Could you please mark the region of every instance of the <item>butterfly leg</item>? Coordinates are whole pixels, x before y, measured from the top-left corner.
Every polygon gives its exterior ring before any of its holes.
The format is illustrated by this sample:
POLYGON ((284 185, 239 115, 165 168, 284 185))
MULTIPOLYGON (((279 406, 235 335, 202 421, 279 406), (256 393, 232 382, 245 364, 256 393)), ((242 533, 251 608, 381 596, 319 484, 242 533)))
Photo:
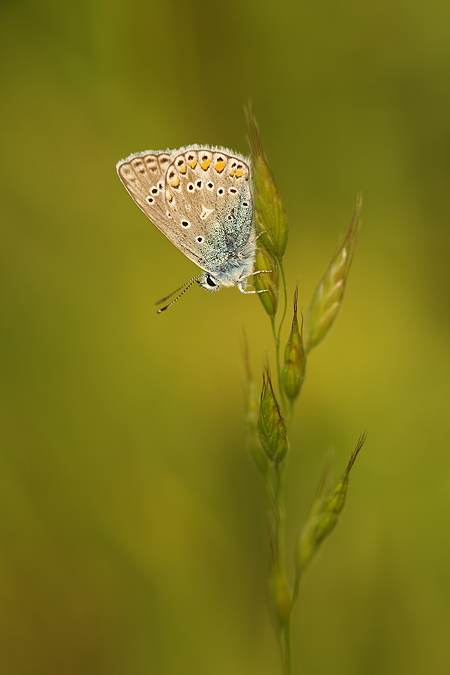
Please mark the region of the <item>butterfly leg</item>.
POLYGON ((270 273, 273 271, 271 270, 258 270, 247 276, 253 276, 257 274, 264 273, 270 273))
POLYGON ((247 275, 240 278, 238 284, 237 284, 240 291, 245 294, 249 294, 260 293, 268 291, 269 289, 256 290, 248 291, 245 290, 245 286, 242 287, 241 284, 247 279, 252 276, 255 276, 256 274, 265 273, 269 273, 273 270, 259 270, 257 271, 247 275))
POLYGON ((240 279, 238 284, 237 284, 240 291, 245 294, 251 294, 267 292, 269 289, 254 290, 250 290, 250 291, 245 290, 245 286, 243 284, 245 283, 246 279, 257 274, 263 273, 265 272, 270 274, 271 270, 259 270, 250 274, 245 276, 240 279))
POLYGON ((241 282, 247 279, 252 276, 254 276, 261 273, 270 273, 273 271, 271 270, 258 270, 256 271, 246 275, 239 278, 239 282, 241 282))
POLYGON ((265 292, 266 292, 270 289, 255 290, 251 290, 249 291, 243 290, 240 286, 239 289, 243 294, 257 294, 265 292))

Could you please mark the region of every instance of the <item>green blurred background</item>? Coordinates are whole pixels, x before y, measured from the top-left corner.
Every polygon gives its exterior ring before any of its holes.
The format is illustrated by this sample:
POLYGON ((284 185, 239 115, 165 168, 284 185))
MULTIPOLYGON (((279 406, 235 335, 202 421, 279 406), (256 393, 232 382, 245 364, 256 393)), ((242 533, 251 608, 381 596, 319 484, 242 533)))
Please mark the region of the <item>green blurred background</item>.
POLYGON ((197 269, 161 235, 132 202, 115 174, 115 162, 133 152, 199 143, 218 144, 248 153, 243 106, 251 96, 266 150, 291 219, 291 237, 285 261, 290 294, 298 277, 301 307, 305 308, 351 218, 358 191, 364 192, 363 224, 341 316, 326 341, 311 354, 300 408, 294 422, 288 482, 289 544, 310 503, 328 450, 334 448, 335 476, 340 474, 362 429, 368 428, 368 440, 354 468, 342 522, 324 546, 306 578, 293 624, 293 655, 303 674, 448 674, 450 617, 449 298, 450 48, 449 9, 446 0, 357 2, 203 2, 3 0, 1 4, 1 282, 0 629, 0 672, 5 675, 278 674, 278 654, 264 602, 267 550, 264 490, 243 446, 243 375, 240 339, 245 328, 258 381, 266 349, 273 360, 270 326, 258 299, 231 289, 212 296, 195 287, 167 313, 157 317, 153 303, 192 276, 197 269))

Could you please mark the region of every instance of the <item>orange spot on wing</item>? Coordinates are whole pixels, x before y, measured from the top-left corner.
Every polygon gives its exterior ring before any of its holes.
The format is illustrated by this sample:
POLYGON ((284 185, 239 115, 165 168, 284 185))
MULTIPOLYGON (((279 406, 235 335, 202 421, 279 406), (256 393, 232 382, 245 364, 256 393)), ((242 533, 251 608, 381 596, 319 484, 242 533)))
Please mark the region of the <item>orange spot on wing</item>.
POLYGON ((226 162, 222 160, 218 160, 215 165, 215 170, 219 173, 221 173, 224 169, 226 165, 226 162))
POLYGON ((184 175, 187 171, 187 167, 186 164, 184 164, 178 168, 179 172, 184 175))
POLYGON ((244 173, 242 168, 238 168, 240 169, 237 169, 236 174, 236 178, 239 178, 243 176, 243 172, 244 173))
POLYGON ((209 159, 204 159, 201 164, 201 168, 205 171, 208 169, 211 163, 211 160, 209 159))
POLYGON ((198 160, 196 158, 192 159, 194 160, 188 161, 189 166, 193 169, 195 169, 198 160))

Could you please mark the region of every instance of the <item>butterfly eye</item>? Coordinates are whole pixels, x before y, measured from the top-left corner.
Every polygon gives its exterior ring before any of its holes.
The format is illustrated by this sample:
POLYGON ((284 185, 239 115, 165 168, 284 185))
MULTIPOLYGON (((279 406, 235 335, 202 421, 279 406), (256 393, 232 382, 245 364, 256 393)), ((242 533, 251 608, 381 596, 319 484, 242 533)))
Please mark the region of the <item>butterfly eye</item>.
POLYGON ((208 274, 206 277, 206 283, 211 287, 216 287, 217 285, 208 274))

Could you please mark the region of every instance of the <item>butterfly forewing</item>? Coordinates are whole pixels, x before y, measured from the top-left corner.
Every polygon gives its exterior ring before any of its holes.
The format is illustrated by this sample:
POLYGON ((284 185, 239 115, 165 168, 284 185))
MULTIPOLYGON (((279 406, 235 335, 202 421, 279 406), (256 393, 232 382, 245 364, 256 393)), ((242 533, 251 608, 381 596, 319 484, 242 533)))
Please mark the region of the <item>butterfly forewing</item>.
POLYGON ((166 234, 167 224, 166 212, 163 195, 164 189, 164 174, 167 166, 170 161, 170 154, 163 152, 154 152, 150 151, 133 155, 118 163, 117 168, 120 179, 129 193, 137 204, 159 229, 166 234))

